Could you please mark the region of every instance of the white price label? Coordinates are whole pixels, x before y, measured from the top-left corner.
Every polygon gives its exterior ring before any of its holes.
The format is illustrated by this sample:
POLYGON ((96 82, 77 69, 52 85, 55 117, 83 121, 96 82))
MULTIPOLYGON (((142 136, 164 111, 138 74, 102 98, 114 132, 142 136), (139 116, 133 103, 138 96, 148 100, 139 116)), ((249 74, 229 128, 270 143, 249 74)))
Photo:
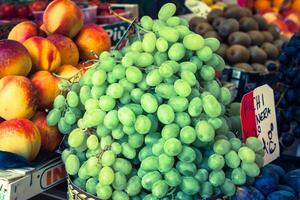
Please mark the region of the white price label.
POLYGON ((211 8, 204 3, 198 0, 186 0, 185 2, 185 6, 190 9, 193 13, 201 17, 206 18, 207 18, 208 13, 211 11, 211 8))

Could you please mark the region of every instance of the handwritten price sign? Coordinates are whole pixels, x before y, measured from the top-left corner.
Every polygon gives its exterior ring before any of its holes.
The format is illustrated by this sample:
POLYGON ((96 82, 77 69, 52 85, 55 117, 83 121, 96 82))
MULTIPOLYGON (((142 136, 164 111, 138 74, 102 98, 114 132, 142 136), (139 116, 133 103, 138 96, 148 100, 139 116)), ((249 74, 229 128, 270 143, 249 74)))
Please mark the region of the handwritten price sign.
POLYGON ((264 148, 265 152, 264 161, 264 165, 269 163, 279 157, 279 142, 278 137, 276 115, 275 110, 275 106, 273 90, 268 85, 264 85, 248 93, 243 97, 241 107, 241 117, 243 136, 244 141, 249 137, 253 136, 257 137, 262 141, 264 148))

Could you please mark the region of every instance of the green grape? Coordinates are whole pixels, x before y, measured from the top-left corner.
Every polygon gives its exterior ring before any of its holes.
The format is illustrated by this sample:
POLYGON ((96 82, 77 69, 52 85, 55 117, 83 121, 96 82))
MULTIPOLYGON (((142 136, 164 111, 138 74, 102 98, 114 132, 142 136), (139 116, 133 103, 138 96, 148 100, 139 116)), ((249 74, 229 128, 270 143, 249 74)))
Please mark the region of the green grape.
POLYGON ((130 96, 131 94, 131 97, 132 101, 136 103, 140 103, 141 99, 141 98, 144 93, 140 88, 136 88, 132 90, 130 96))
POLYGON ((220 103, 224 104, 222 105, 226 105, 230 104, 232 98, 231 93, 229 89, 225 87, 222 87, 220 93, 219 99, 220 103))
POLYGON ((95 156, 93 156, 89 158, 86 162, 86 167, 87 173, 89 176, 93 176, 93 177, 97 176, 101 168, 101 166, 99 162, 97 157, 95 156))
POLYGON ((149 194, 144 197, 140 197, 139 200, 142 200, 140 199, 145 200, 158 200, 158 198, 157 198, 153 195, 151 194, 149 194))
POLYGON ((241 167, 245 172, 247 176, 251 177, 255 177, 259 175, 260 174, 260 170, 257 164, 255 163, 248 163, 242 162, 241 167))
POLYGON ((72 151, 68 149, 64 149, 61 154, 61 157, 64 164, 65 162, 68 157, 68 156, 72 154, 72 151))
POLYGON ((135 158, 136 154, 136 150, 127 143, 122 143, 122 153, 124 156, 125 157, 129 159, 131 159, 135 158))
POLYGON ((101 185, 106 186, 104 185, 109 185, 113 183, 115 175, 113 169, 110 167, 106 166, 102 168, 101 169, 99 173, 98 179, 101 184, 101 185))
POLYGON ((250 163, 250 164, 254 162, 255 162, 255 152, 251 149, 245 146, 243 147, 241 147, 238 151, 238 155, 242 161, 246 163, 250 163))
POLYGON ((218 54, 213 53, 212 57, 206 62, 206 65, 209 65, 215 68, 219 65, 219 59, 217 55, 218 54))
POLYGON ((86 112, 87 111, 99 108, 98 105, 98 101, 95 99, 91 99, 93 98, 86 100, 85 105, 84 104, 85 107, 86 112))
POLYGON ((215 70, 220 71, 222 71, 225 67, 226 63, 225 65, 225 62, 222 57, 216 54, 217 59, 218 57, 218 61, 219 61, 217 66, 214 66, 215 70))
POLYGON ((188 34, 190 35, 185 36, 183 40, 183 44, 185 47, 186 48, 193 51, 197 51, 203 48, 204 44, 204 40, 201 35, 193 33, 188 34))
POLYGON ((143 188, 145 188, 147 190, 151 191, 151 189, 154 183, 157 182, 157 181, 162 179, 161 174, 157 171, 153 171, 151 172, 147 172, 142 178, 141 184, 143 188))
POLYGON ((182 59, 185 55, 186 51, 185 46, 184 48, 183 44, 179 43, 175 43, 169 48, 168 53, 168 55, 171 60, 178 61, 182 59))
POLYGON ((113 142, 111 145, 111 150, 117 155, 121 153, 122 152, 122 148, 121 144, 117 143, 118 142, 113 142))
POLYGON ((255 162, 259 168, 262 168, 264 165, 264 160, 263 156, 262 156, 258 154, 256 154, 255 162))
POLYGON ((112 83, 114 84, 109 85, 107 88, 106 94, 112 97, 113 98, 117 99, 122 97, 123 93, 124 93, 124 89, 122 85, 117 83, 112 83))
POLYGON ((112 130, 116 128, 117 128, 117 127, 119 124, 118 111, 114 110, 109 111, 106 115, 105 115, 103 123, 104 123, 105 127, 112 130))
POLYGON ((217 117, 221 114, 222 108, 221 110, 221 106, 220 104, 214 96, 209 94, 210 95, 207 95, 202 98, 203 104, 203 108, 206 114, 210 117, 215 118, 213 117, 217 117))
POLYGON ((158 103, 156 99, 153 95, 149 93, 146 93, 141 96, 141 100, 140 102, 142 107, 145 111, 145 112, 149 113, 153 113, 156 112, 156 111, 158 107, 158 103))
POLYGON ((121 61, 121 64, 125 67, 127 67, 132 66, 134 61, 132 57, 128 56, 124 56, 121 61))
POLYGON ((196 131, 198 139, 203 142, 209 142, 213 140, 215 136, 215 132, 214 129, 210 123, 204 120, 199 121, 196 125, 196 131))
POLYGON ((106 72, 111 72, 116 64, 115 60, 113 58, 110 57, 106 58, 107 59, 101 61, 100 64, 100 68, 106 72))
POLYGON ((150 132, 150 133, 145 135, 145 144, 148 145, 152 145, 158 141, 161 137, 160 133, 156 132, 150 132))
POLYGON ((177 95, 175 91, 174 86, 171 84, 162 83, 160 84, 155 87, 155 91, 157 95, 161 97, 166 99, 170 99, 172 97, 178 96, 177 95))
POLYGON ((78 176, 80 179, 87 180, 90 176, 88 174, 86 167, 86 160, 81 166, 78 172, 78 176))
POLYGON ((84 104, 85 104, 86 101, 91 98, 91 91, 89 87, 87 86, 82 86, 80 90, 79 96, 80 98, 81 103, 84 104))
POLYGON ((70 125, 72 125, 76 123, 76 115, 71 111, 73 110, 70 110, 66 111, 64 118, 66 122, 70 125))
POLYGON ((160 75, 164 78, 170 78, 174 73, 172 65, 168 62, 165 62, 161 64, 159 68, 159 71, 160 75))
POLYGON ((242 185, 246 183, 246 174, 244 170, 240 168, 235 168, 231 173, 231 178, 232 182, 236 185, 242 185))
POLYGON ((200 71, 200 75, 201 77, 204 81, 212 81, 215 77, 215 70, 213 69, 214 68, 208 65, 204 65, 204 67, 203 65, 200 71))
POLYGON ((173 122, 175 118, 175 115, 173 110, 172 107, 166 104, 163 104, 159 106, 157 112, 157 116, 160 122, 162 122, 164 124, 169 124, 173 122))
POLYGON ((178 171, 174 168, 171 169, 171 170, 164 174, 164 178, 167 184, 171 187, 175 187, 181 184, 182 178, 178 171))
POLYGON ((164 147, 165 139, 162 138, 160 139, 155 143, 152 145, 152 151, 153 155, 159 156, 160 155, 164 152, 163 147, 164 147))
POLYGON ((102 155, 101 159, 101 163, 104 167, 109 166, 113 166, 111 165, 115 162, 116 158, 116 154, 113 151, 109 150, 105 151, 102 155))
POLYGON ((189 102, 188 102, 187 98, 179 96, 174 96, 176 97, 171 97, 168 102, 168 104, 172 107, 175 112, 181 112, 185 111, 188 107, 189 106, 189 102))
POLYGON ((184 162, 189 163, 193 162, 196 158, 196 154, 194 150, 190 147, 186 146, 183 146, 181 153, 177 156, 180 161, 184 162))
POLYGON ((168 26, 173 27, 180 25, 181 21, 179 17, 175 16, 168 18, 166 22, 168 26))
POLYGON ((128 137, 128 142, 130 146, 136 149, 142 146, 144 141, 144 136, 140 134, 135 134, 137 133, 130 135, 128 137))
POLYGON ((229 141, 233 150, 237 152, 240 148, 242 144, 240 139, 236 138, 231 138, 229 141))
POLYGON ((141 105, 140 104, 136 104, 133 103, 125 105, 132 110, 135 114, 136 115, 141 115, 143 113, 143 109, 141 105))
POLYGON ((105 71, 101 69, 99 69, 93 73, 92 78, 92 82, 94 86, 100 86, 105 83, 106 79, 107 79, 107 75, 105 71))
POLYGON ((66 98, 67 104, 71 107, 77 107, 79 103, 79 98, 76 92, 72 91, 69 91, 66 98))
POLYGON ((87 139, 87 146, 90 150, 94 150, 98 148, 99 142, 98 137, 95 135, 90 135, 87 139))
POLYGON ((160 172, 165 173, 171 170, 173 166, 175 161, 174 158, 174 157, 169 156, 163 153, 164 154, 159 155, 158 160, 158 168, 160 172))
POLYGON ((210 60, 213 54, 212 50, 207 46, 205 46, 203 47, 199 50, 196 52, 197 56, 201 59, 199 60, 206 61, 210 60))
POLYGON ((246 140, 246 146, 250 148, 255 152, 257 152, 263 149, 263 146, 260 140, 256 137, 248 137, 246 140))
POLYGON ((142 42, 140 41, 136 41, 131 44, 131 49, 132 51, 141 52, 143 51, 142 44, 142 42))
POLYGON ((165 125, 162 130, 161 133, 162 138, 164 138, 166 140, 172 138, 176 138, 178 135, 180 131, 180 127, 177 124, 173 123, 171 124, 165 125))
POLYGON ((217 170, 216 171, 220 170, 224 167, 225 161, 223 157, 223 156, 216 154, 212 154, 208 159, 208 167, 213 170, 217 170))
POLYGON ((147 30, 151 30, 153 25, 153 21, 151 17, 147 16, 143 16, 140 20, 142 27, 146 29, 147 30))
POLYGON ((147 116, 143 115, 139 115, 136 120, 135 125, 134 125, 137 132, 141 134, 145 134, 148 133, 151 127, 151 121, 147 116))
POLYGON ((167 40, 166 40, 163 38, 158 38, 156 41, 156 47, 159 52, 165 52, 167 51, 169 46, 167 40))
POLYGON ((72 154, 68 156, 65 162, 65 166, 66 172, 70 175, 76 175, 78 173, 80 166, 80 162, 77 156, 73 154, 72 154))
POLYGON ((112 196, 112 200, 130 200, 129 196, 125 192, 116 190, 116 191, 113 192, 112 196))
POLYGON ((148 145, 144 147, 140 150, 140 151, 138 155, 139 160, 141 161, 150 156, 153 155, 152 152, 152 146, 148 145))
POLYGON ((109 84, 116 83, 117 81, 117 80, 110 71, 108 74, 107 81, 109 84))
POLYGON ((163 79, 160 74, 158 69, 154 69, 152 70, 148 73, 146 77, 146 81, 147 85, 151 86, 155 86, 159 85, 162 81, 163 79))
POLYGON ((205 169, 198 169, 196 174, 195 177, 198 181, 200 183, 205 183, 203 182, 207 181, 208 177, 208 171, 205 169))
POLYGON ((176 196, 176 200, 193 200, 193 198, 189 195, 188 195, 181 191, 180 191, 178 192, 177 192, 176 196))
POLYGON ((181 62, 180 65, 180 70, 181 72, 185 71, 189 71, 195 74, 197 70, 197 65, 192 62, 184 61, 186 62, 181 62))
POLYGON ((218 39, 211 37, 205 38, 205 42, 204 40, 206 46, 207 46, 214 52, 218 50, 220 46, 220 41, 218 39))
MULTIPOLYGON (((154 60, 154 56, 153 58, 152 54, 148 53, 142 53, 138 56, 140 57, 134 62, 136 66, 141 67, 147 67, 153 64, 154 60)), ((155 49, 155 45, 154 43, 154 47, 155 49)))
POLYGON ((176 7, 175 4, 171 3, 167 3, 163 5, 159 11, 158 16, 159 19, 162 20, 166 21, 166 20, 174 15, 176 11, 176 7))
POLYGON ((121 172, 126 175, 130 174, 132 170, 132 166, 130 162, 127 160, 123 158, 116 158, 115 162, 112 167, 113 167, 114 170, 118 172, 121 172))
POLYGON ((193 147, 193 151, 194 150, 196 154, 196 158, 194 162, 195 162, 196 165, 200 165, 203 159, 202 153, 195 147, 193 147))
POLYGON ((62 91, 67 89, 69 86, 69 84, 67 80, 60 80, 58 84, 58 89, 62 91))
POLYGON ((116 104, 116 103, 115 99, 110 96, 106 95, 102 96, 99 99, 99 107, 104 111, 109 111, 113 109, 114 109, 114 108, 116 104))
POLYGON ((180 161, 178 163, 177 161, 176 168, 182 175, 187 176, 194 176, 196 174, 197 170, 197 168, 195 164, 193 163, 188 163, 180 161))
POLYGON ((94 195, 96 194, 96 187, 98 183, 98 181, 94 178, 90 178, 86 181, 86 185, 85 188, 86 186, 86 191, 91 194, 94 195))
POLYGON ((226 179, 224 183, 221 187, 221 191, 224 192, 222 193, 229 197, 233 196, 234 195, 236 191, 236 187, 235 186, 232 182, 231 180, 227 179, 226 179))
POLYGON ((209 118, 208 121, 214 128, 216 130, 222 127, 223 121, 219 118, 209 118))
POLYGON ((127 183, 127 179, 125 175, 121 172, 117 172, 116 171, 114 180, 112 184, 112 185, 115 190, 122 190, 126 189, 127 183))
POLYGON ((171 138, 167 140, 166 141, 164 145, 164 151, 167 155, 171 156, 175 156, 179 154, 180 152, 181 154, 182 149, 182 145, 180 141, 178 139, 174 138, 171 138))
POLYGON ((110 133, 110 129, 106 128, 103 124, 99 125, 98 124, 96 131, 98 137, 100 138, 109 134, 110 133))
POLYGON ((123 95, 120 99, 120 103, 124 105, 130 103, 131 99, 131 97, 129 93, 129 92, 126 91, 126 93, 125 91, 123 95))
POLYGON ((190 102, 189 106, 188 107, 188 112, 192 117, 196 117, 200 115, 202 113, 202 109, 203 105, 201 98, 197 97, 194 97, 190 102))
POLYGON ((65 106, 65 102, 66 100, 64 96, 60 94, 61 95, 56 96, 56 97, 53 103, 53 107, 59 109, 63 108, 65 106))
MULTIPOLYGON (((87 150, 86 140, 86 136, 85 139, 83 143, 78 147, 75 148, 75 150, 79 153, 80 153, 85 157, 81 159, 81 161, 87 160, 86 159, 84 152, 85 151, 87 150)), ((80 157, 78 158, 80 159, 80 157)), ((78 157, 78 154, 77 155, 78 157)))
POLYGON ((113 77, 117 78, 115 79, 119 79, 119 80, 124 78, 125 76, 125 74, 126 70, 124 66, 120 65, 116 65, 113 70, 112 73, 113 77))
POLYGON ((118 110, 118 117, 121 123, 126 126, 133 126, 135 124, 136 118, 135 113, 129 108, 130 107, 124 106, 118 110))
POLYGON ((106 149, 112 144, 113 140, 111 136, 109 135, 102 137, 100 141, 100 145, 101 149, 106 149))
POLYGON ((141 189, 142 189, 141 180, 138 176, 135 176, 131 177, 128 181, 127 186, 125 190, 128 195, 130 196, 134 196, 140 193, 141 189))
POLYGON ((146 77, 144 76, 141 82, 138 83, 137 86, 144 91, 148 90, 149 89, 149 85, 148 87, 146 80, 146 77))
POLYGON ((188 176, 184 176, 182 179, 182 184, 181 182, 180 188, 183 192, 189 195, 194 195, 200 191, 200 187, 198 181, 193 177, 188 176))
POLYGON ((186 36, 191 33, 191 32, 188 27, 187 27, 183 25, 179 25, 174 27, 176 29, 179 34, 180 39, 182 39, 186 36))
POLYGON ((124 137, 124 133, 122 129, 122 126, 118 126, 117 128, 112 130, 112 134, 111 132, 113 138, 117 140, 118 140, 124 137))
POLYGON ((234 169, 238 167, 240 164, 240 158, 239 158, 237 153, 234 151, 233 150, 229 151, 228 153, 226 153, 225 157, 225 161, 227 166, 234 169))
POLYGON ((213 194, 213 187, 211 183, 207 181, 203 183, 202 182, 200 189, 201 189, 200 192, 200 196, 205 199, 211 197, 213 194))
POLYGON ((223 185, 225 181, 225 173, 221 170, 219 171, 211 171, 209 175, 209 182, 215 187, 217 187, 223 185))
POLYGON ((193 72, 187 70, 183 70, 181 73, 181 75, 180 75, 182 80, 184 80, 188 83, 189 83, 190 86, 192 86, 196 85, 197 81, 197 80, 193 72))
POLYGON ((190 95, 191 91, 191 87, 188 82, 182 79, 179 79, 175 81, 174 87, 175 91, 179 96, 186 97, 190 95))
POLYGON ((155 49, 156 40, 156 36, 153 32, 149 32, 145 34, 142 42, 142 47, 145 52, 149 52, 150 53, 154 51, 155 49))
POLYGON ((124 133, 128 134, 126 135, 131 135, 135 133, 136 133, 136 131, 134 127, 135 126, 123 126, 123 129, 124 133))
POLYGON ((97 187, 96 188, 97 197, 98 197, 102 200, 107 200, 111 198, 112 194, 112 189, 109 185, 105 185, 98 183, 97 187))
MULTIPOLYGON (((193 143, 196 139, 196 132, 194 128, 190 126, 187 126, 183 127, 180 131, 180 139, 183 143, 188 144, 189 144, 193 143)), ((163 129, 162 131, 162 137, 163 135, 163 129)))
POLYGON ((220 139, 218 140, 214 143, 213 149, 215 153, 216 152, 217 154, 224 155, 230 151, 231 147, 230 141, 229 143, 228 141, 223 139, 220 139))
POLYGON ((209 92, 216 98, 218 98, 220 94, 221 90, 219 85, 217 81, 215 80, 211 80, 213 81, 209 81, 205 83, 205 89, 209 92))
POLYGON ((87 110, 83 117, 84 120, 87 127, 88 128, 96 126, 94 127, 96 127, 100 124, 102 124, 106 116, 106 113, 100 109, 96 109, 92 110, 87 110))
POLYGON ((85 188, 86 182, 86 180, 83 180, 78 177, 76 178, 75 178, 73 182, 74 184, 75 185, 81 189, 83 190, 87 189, 85 188))
POLYGON ((60 133, 65 134, 69 134, 71 131, 72 130, 71 125, 66 122, 65 118, 61 118, 58 123, 58 129, 60 133))
POLYGON ((146 171, 152 171, 157 169, 158 165, 158 158, 155 156, 150 156, 148 157, 143 160, 142 161, 140 167, 142 169, 146 171))
POLYGON ((86 135, 83 130, 79 129, 81 128, 77 128, 73 130, 72 131, 69 136, 68 139, 68 143, 71 147, 76 148, 80 146, 85 140, 86 139, 86 135))
POLYGON ((55 126, 59 121, 61 117, 61 111, 59 109, 55 108, 51 110, 48 114, 46 120, 47 120, 47 124, 50 126, 55 126))
POLYGON ((177 123, 181 128, 187 126, 191 124, 191 119, 189 115, 185 112, 179 112, 177 113, 176 114, 175 119, 175 123, 177 123))
POLYGON ((103 51, 100 55, 99 59, 102 61, 106 59, 111 57, 111 56, 110 52, 106 51, 103 51))
POLYGON ((152 186, 152 195, 153 195, 158 198, 162 198, 163 197, 167 194, 168 190, 168 186, 166 182, 167 181, 161 180, 159 180, 155 182, 152 186))

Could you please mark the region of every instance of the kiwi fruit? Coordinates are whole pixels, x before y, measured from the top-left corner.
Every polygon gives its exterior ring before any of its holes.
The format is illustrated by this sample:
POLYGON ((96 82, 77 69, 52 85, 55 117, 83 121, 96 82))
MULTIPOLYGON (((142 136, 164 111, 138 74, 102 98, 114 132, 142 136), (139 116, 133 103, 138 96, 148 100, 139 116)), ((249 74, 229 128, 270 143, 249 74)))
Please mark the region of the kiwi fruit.
POLYGON ((252 63, 252 68, 256 71, 262 73, 268 73, 268 70, 266 66, 262 64, 258 63, 252 63))
POLYGON ((268 25, 266 21, 261 15, 257 14, 253 16, 255 21, 257 22, 259 29, 260 30, 267 30, 269 25, 268 25))
POLYGON ((280 32, 277 26, 275 25, 269 25, 268 30, 272 35, 273 36, 273 40, 277 40, 280 36, 280 32))
POLYGON ((195 29, 195 32, 201 35, 203 35, 209 31, 213 31, 213 27, 209 24, 207 22, 203 22, 199 24, 198 24, 195 29))
POLYGON ((227 37, 230 33, 235 32, 239 30, 239 23, 236 19, 232 19, 232 18, 230 19, 226 19, 223 23, 219 25, 218 29, 219 35, 223 37, 227 37))
POLYGON ((272 34, 268 31, 262 31, 262 32, 264 36, 265 42, 272 42, 274 39, 272 34))
POLYGON ((212 26, 215 27, 213 28, 217 30, 219 26, 223 23, 225 22, 223 21, 227 20, 223 17, 217 17, 217 19, 216 17, 212 23, 212 26))
POLYGON ((221 38, 220 38, 218 33, 215 31, 210 31, 206 32, 203 36, 204 38, 213 37, 219 40, 221 40, 221 38))
POLYGON ((250 54, 247 48, 241 45, 233 45, 227 49, 226 52, 226 56, 228 61, 233 64, 237 63, 246 62, 249 60, 250 56, 250 54))
POLYGON ((280 52, 282 46, 284 42, 283 40, 279 39, 277 40, 276 40, 272 43, 275 45, 280 52))
POLYGON ((233 18, 238 20, 245 16, 245 15, 242 8, 237 6, 233 6, 231 7, 230 7, 224 10, 224 17, 229 18, 233 18))
POLYGON ((263 64, 265 63, 267 59, 267 55, 265 51, 259 47, 257 46, 252 46, 252 48, 251 46, 249 50, 250 52, 250 59, 252 63, 259 63, 263 64))
POLYGON ((233 66, 237 68, 238 68, 247 72, 252 72, 253 70, 252 66, 250 64, 246 63, 238 63, 233 66))
POLYGON ((253 15, 252 11, 248 8, 242 8, 242 10, 244 14, 245 17, 249 17, 253 16, 253 15))
POLYGON ((279 56, 279 52, 277 47, 273 44, 269 42, 266 42, 262 44, 261 48, 266 52, 268 59, 275 59, 279 56))
POLYGON ((210 12, 209 13, 207 16, 207 21, 211 24, 216 18, 224 16, 223 15, 223 11, 219 9, 214 9, 216 10, 213 10, 210 12))
POLYGON ((193 31, 194 31, 197 25, 203 22, 207 22, 207 20, 201 17, 194 17, 190 19, 189 24, 189 28, 193 31))
POLYGON ((244 17, 240 19, 239 22, 240 26, 240 30, 245 31, 245 32, 253 30, 257 30, 259 29, 258 24, 252 17, 244 17))
POLYGON ((228 45, 224 43, 221 43, 219 49, 215 52, 223 58, 226 58, 226 52, 228 48, 228 45))
POLYGON ((263 33, 259 32, 261 31, 252 30, 254 31, 249 31, 248 34, 251 39, 251 44, 254 45, 260 46, 265 40, 263 33))
POLYGON ((235 33, 231 33, 228 38, 228 43, 232 45, 235 44, 239 44, 245 46, 250 46, 251 44, 251 39, 247 33, 241 32, 233 32, 235 33))

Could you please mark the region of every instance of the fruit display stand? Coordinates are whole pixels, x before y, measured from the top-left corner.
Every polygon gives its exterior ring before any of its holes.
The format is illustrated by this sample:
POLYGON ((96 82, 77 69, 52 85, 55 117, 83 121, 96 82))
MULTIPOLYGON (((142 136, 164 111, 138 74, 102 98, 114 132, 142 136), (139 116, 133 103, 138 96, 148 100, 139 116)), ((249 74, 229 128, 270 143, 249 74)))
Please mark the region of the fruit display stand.
POLYGON ((22 199, 26 199, 30 198, 47 190, 61 183, 66 180, 66 175, 63 164, 60 158, 60 154, 55 154, 52 158, 47 161, 40 164, 34 167, 23 168, 7 170, 0 170, 0 200, 22 199))

